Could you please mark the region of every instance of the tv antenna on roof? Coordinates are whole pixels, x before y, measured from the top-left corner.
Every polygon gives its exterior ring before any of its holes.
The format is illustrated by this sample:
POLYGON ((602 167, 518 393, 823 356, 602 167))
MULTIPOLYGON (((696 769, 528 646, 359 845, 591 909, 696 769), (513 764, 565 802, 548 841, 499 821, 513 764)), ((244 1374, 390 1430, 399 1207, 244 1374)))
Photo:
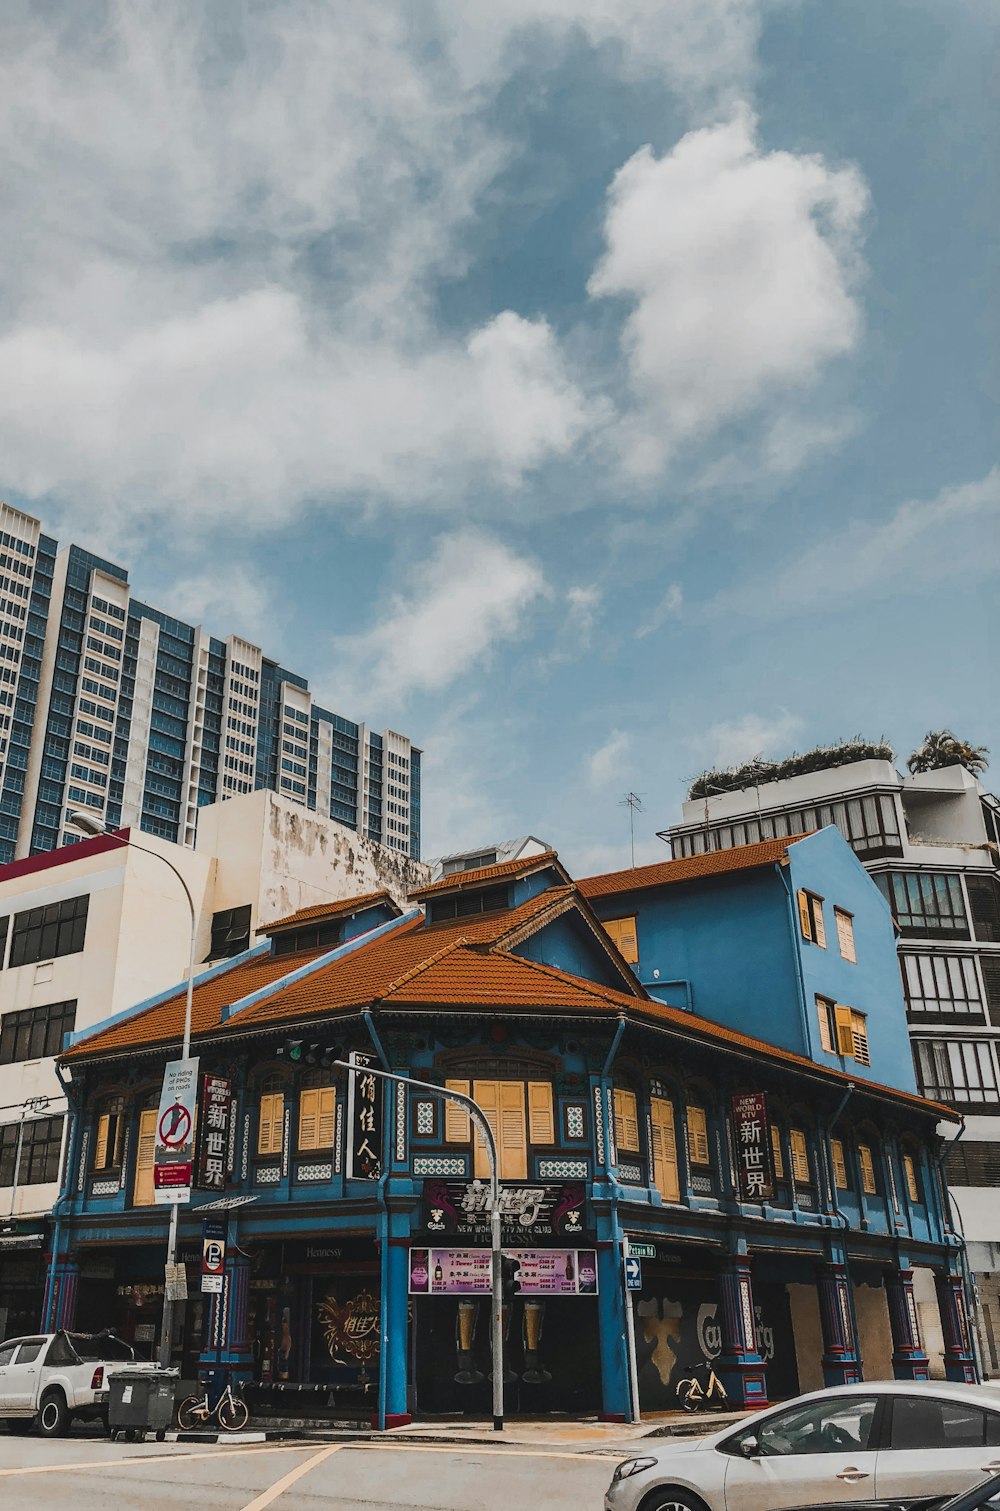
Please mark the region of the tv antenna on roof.
POLYGON ((642 812, 644 811, 640 796, 630 790, 623 799, 619 802, 619 806, 626 806, 629 810, 631 857, 631 867, 635 868, 634 835, 634 818, 636 811, 642 812))

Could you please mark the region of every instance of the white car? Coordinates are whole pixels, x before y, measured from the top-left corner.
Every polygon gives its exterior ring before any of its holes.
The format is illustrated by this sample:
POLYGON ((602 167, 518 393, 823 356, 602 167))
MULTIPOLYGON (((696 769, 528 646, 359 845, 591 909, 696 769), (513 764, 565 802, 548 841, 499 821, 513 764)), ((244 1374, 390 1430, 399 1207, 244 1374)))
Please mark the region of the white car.
POLYGON ((882 1381, 825 1389, 767 1409, 707 1437, 647 1446, 618 1467, 605 1497, 605 1511, 798 1511, 812 1507, 905 1507, 920 1511, 977 1485, 986 1473, 1000 1474, 1000 1388, 937 1382, 882 1381))
POLYGON ((132 1347, 113 1336, 59 1332, 7 1340, 0 1344, 0 1421, 5 1421, 10 1432, 28 1432, 34 1427, 46 1437, 64 1436, 74 1418, 82 1420, 105 1419, 108 1406, 107 1376, 115 1367, 134 1360, 132 1347))

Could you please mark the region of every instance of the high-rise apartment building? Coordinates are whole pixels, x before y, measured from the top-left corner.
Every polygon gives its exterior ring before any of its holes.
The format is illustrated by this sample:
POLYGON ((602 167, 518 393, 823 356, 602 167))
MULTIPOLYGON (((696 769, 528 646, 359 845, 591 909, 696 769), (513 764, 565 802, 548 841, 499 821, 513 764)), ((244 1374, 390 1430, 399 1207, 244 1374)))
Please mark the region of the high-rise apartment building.
POLYGON ((305 678, 280 666, 251 643, 234 635, 224 640, 132 598, 126 570, 75 545, 60 547, 32 517, 0 503, 0 863, 54 849, 74 836, 65 829, 69 809, 97 809, 111 826, 129 826, 190 847, 194 843, 198 811, 207 804, 259 788, 273 790, 412 858, 420 858, 420 752, 406 737, 388 729, 378 733, 315 704, 305 678))
POLYGON ((918 1086, 926 1096, 952 1104, 965 1115, 964 1132, 946 1160, 951 1192, 960 1215, 979 1286, 983 1347, 988 1367, 1000 1371, 1000 1169, 1000 802, 960 765, 903 777, 888 760, 870 759, 688 800, 681 821, 661 833, 678 859, 834 825, 850 843, 889 904, 898 934, 898 952, 918 1086))

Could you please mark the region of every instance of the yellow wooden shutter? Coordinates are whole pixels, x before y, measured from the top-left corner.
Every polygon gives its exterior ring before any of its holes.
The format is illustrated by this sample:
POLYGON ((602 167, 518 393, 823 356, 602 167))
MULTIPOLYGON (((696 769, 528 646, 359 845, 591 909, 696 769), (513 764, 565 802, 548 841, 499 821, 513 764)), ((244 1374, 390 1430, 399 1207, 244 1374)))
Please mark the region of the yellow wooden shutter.
POLYGON ((834 1010, 837 1040, 837 1051, 840 1055, 850 1058, 854 1057, 853 1013, 850 1007, 838 1004, 834 1010))
POLYGON ((835 1187, 839 1190, 845 1190, 848 1186, 846 1163, 843 1142, 832 1138, 831 1143, 835 1187))
POLYGON ((261 1095, 260 1102, 258 1137, 258 1154, 263 1156, 280 1153, 282 1149, 283 1132, 284 1096, 281 1092, 261 1095))
POLYGON ((133 1194, 133 1204, 137 1206, 153 1205, 154 1201, 154 1162, 158 1113, 158 1109, 149 1109, 140 1114, 137 1148, 135 1175, 133 1194))
POLYGON ((704 1110, 698 1107, 688 1106, 686 1110, 690 1156, 692 1163, 706 1165, 710 1163, 706 1116, 704 1110))
MULTIPOLYGON (((468 1110, 458 1104, 446 1101, 444 1117, 445 1129, 445 1141, 453 1143, 468 1143, 471 1137, 470 1116, 468 1110)), ((447 1079, 444 1088, 465 1095, 470 1095, 470 1084, 468 1080, 458 1079, 447 1079)))
POLYGON ((106 1168, 108 1163, 108 1144, 111 1118, 106 1112, 99 1117, 98 1128, 93 1169, 101 1170, 106 1168))
POLYGON ((814 896, 810 899, 812 903, 812 919, 815 941, 818 946, 825 947, 826 943, 825 926, 822 899, 814 896))
MULTIPOLYGON (((498 1154, 502 1173, 503 1167, 498 1112, 499 1082, 475 1081, 472 1085, 472 1096, 484 1113, 497 1145, 498 1154)), ((487 1178, 491 1172, 487 1148, 477 1128, 474 1134, 474 1175, 479 1178, 487 1178)))
POLYGON ((552 1145, 556 1142, 554 1122, 553 1088, 550 1082, 534 1081, 528 1084, 529 1139, 532 1144, 552 1145))
POLYGON ((636 920, 634 916, 624 918, 607 920, 604 924, 605 929, 626 961, 632 964, 638 963, 639 957, 637 938, 636 920))
POLYGON ((865 1193, 872 1195, 877 1194, 877 1186, 872 1151, 870 1147, 862 1144, 858 1146, 858 1151, 861 1168, 862 1182, 862 1188, 865 1193))
POLYGON ((812 924, 810 914, 808 894, 803 890, 798 890, 797 897, 801 931, 803 936, 807 940, 812 940, 813 936, 812 924))
POLYGON ((618 1148, 633 1152, 639 1152, 637 1100, 634 1092, 615 1087, 614 1094, 615 1136, 618 1148))
POLYGON ((334 1142, 336 1099, 336 1091, 333 1086, 320 1088, 319 1094, 318 1125, 318 1148, 331 1150, 334 1142))
POLYGON ((318 1148, 318 1112, 319 1088, 309 1088, 301 1090, 299 1099, 298 1146, 299 1150, 312 1150, 318 1148))
POLYGON ((802 1130, 790 1129, 789 1136, 791 1155, 792 1173, 795 1180, 806 1183, 810 1181, 810 1172, 807 1143, 805 1134, 802 1130))
POLYGON ((522 1180, 527 1178, 527 1131, 525 1113, 524 1085, 519 1082, 499 1082, 500 1154, 501 1175, 506 1179, 522 1180))
POLYGON ((784 1178, 784 1164, 781 1143, 780 1129, 772 1124, 770 1131, 774 1177, 778 1179, 784 1178))
POLYGON ((680 1194, 673 1104, 665 1099, 654 1096, 650 1100, 650 1119, 652 1139, 653 1182, 664 1201, 678 1201, 680 1194))
POLYGON ((853 1057, 859 1063, 866 1066, 871 1065, 867 1031, 867 1019, 864 1013, 853 1010, 851 1016, 852 1048, 853 1057))
POLYGON ((839 909, 835 909, 835 915, 840 953, 843 958, 852 963, 856 963, 856 951, 853 926, 853 920, 851 915, 839 909))
POLYGON ((826 1052, 835 1054, 838 1050, 833 1038, 831 1022, 831 1009, 833 1004, 821 997, 816 997, 816 1003, 818 1016, 821 1048, 826 1052))
POLYGON ((909 1155, 904 1155, 903 1162, 907 1190, 911 1201, 919 1204, 920 1194, 917 1180, 915 1163, 913 1157, 909 1155))

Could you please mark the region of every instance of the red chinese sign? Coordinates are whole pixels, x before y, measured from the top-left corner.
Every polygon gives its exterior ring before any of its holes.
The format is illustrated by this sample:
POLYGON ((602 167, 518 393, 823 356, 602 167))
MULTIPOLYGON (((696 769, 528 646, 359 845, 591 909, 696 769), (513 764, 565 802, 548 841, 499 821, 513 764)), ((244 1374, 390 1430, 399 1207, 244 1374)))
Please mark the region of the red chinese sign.
POLYGON ((761 1202, 773 1196, 773 1188, 770 1135, 766 1096, 763 1092, 735 1095, 732 1100, 735 1155, 739 1199, 749 1202, 761 1202))

